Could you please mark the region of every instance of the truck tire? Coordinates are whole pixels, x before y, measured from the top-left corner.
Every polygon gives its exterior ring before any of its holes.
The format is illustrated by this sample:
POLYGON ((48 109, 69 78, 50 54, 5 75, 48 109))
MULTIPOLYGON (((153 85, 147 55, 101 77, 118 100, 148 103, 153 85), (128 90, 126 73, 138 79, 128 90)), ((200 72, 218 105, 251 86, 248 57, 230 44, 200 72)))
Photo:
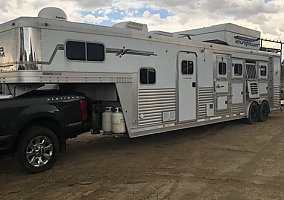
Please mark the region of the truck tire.
POLYGON ((268 103, 267 101, 263 101, 260 107, 259 120, 261 122, 265 122, 267 119, 270 112, 270 108, 268 103))
POLYGON ((253 124, 257 122, 259 118, 259 105, 257 103, 253 102, 250 106, 248 116, 246 120, 246 123, 251 124, 253 124))
POLYGON ((51 168, 54 164, 57 158, 59 151, 59 142, 57 137, 55 133, 51 130, 45 127, 39 126, 32 126, 24 131, 21 138, 19 140, 17 148, 16 154, 17 163, 21 170, 28 173, 34 174, 42 172, 47 170, 51 168))

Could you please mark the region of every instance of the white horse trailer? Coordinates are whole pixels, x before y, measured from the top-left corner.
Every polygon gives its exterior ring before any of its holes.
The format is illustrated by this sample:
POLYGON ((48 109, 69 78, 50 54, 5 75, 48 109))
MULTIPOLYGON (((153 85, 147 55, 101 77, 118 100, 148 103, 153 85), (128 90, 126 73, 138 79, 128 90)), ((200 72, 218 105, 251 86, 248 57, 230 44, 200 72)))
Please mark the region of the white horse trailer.
MULTIPOLYGON (((266 121, 269 111, 280 110, 280 77, 281 57, 278 50, 262 47, 260 36, 260 32, 231 24, 225 24, 205 28, 172 33, 157 31, 148 32, 147 25, 130 22, 125 22, 109 27, 76 23, 67 21, 65 13, 58 9, 48 9, 41 11, 38 17, 22 17, 0 25, 0 81, 4 86, 3 93, 16 96, 41 87, 45 84, 56 84, 61 88, 66 88, 82 92, 93 102, 93 107, 122 107, 127 133, 131 138, 140 136, 238 119, 247 118, 250 123, 258 121, 266 121)), ((101 129, 101 122, 95 120, 93 129, 97 131, 101 129)), ((94 115, 101 115, 103 111, 93 110, 94 115)))

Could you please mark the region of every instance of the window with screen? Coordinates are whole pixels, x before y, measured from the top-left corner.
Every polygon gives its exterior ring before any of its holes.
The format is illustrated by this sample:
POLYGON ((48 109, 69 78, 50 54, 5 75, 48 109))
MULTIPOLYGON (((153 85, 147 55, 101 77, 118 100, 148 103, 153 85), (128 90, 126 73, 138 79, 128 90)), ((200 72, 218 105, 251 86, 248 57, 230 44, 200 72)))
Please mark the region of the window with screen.
POLYGON ((226 70, 226 63, 222 62, 220 62, 219 65, 219 75, 226 75, 227 71, 226 70))
POLYGON ((246 64, 246 68, 247 78, 250 79, 256 79, 257 78, 256 65, 254 64, 246 64))
POLYGON ((260 68, 260 76, 263 77, 267 77, 267 66, 263 65, 261 65, 260 68))
POLYGON ((95 43, 84 42, 72 41, 68 41, 66 44, 66 56, 68 60, 87 61, 104 61, 105 59, 105 48, 103 44, 95 43))
POLYGON ((243 72, 242 74, 242 69, 243 65, 241 64, 235 63, 237 64, 233 64, 234 72, 234 76, 242 76, 243 72))
POLYGON ((143 84, 155 84, 156 82, 156 73, 155 69, 149 68, 141 68, 140 71, 140 83, 143 84))
POLYGON ((182 60, 182 71, 181 69, 182 74, 187 75, 192 75, 194 72, 194 65, 193 61, 188 61, 184 60, 183 62, 182 60))

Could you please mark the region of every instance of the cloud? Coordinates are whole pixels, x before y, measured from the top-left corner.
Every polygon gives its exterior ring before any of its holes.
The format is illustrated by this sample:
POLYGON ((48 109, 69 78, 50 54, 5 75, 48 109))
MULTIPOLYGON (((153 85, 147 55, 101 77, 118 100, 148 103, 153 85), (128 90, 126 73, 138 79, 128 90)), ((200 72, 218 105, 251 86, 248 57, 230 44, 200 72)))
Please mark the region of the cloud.
POLYGON ((264 13, 267 14, 272 13, 276 13, 280 11, 280 8, 276 7, 274 2, 270 1, 271 2, 266 2, 262 0, 240 0, 236 1, 228 0, 217 0, 211 1, 208 0, 204 1, 203 5, 206 10, 210 12, 215 12, 219 14, 223 14, 226 16, 232 16, 236 19, 246 18, 249 17, 254 16, 260 13, 264 13))
POLYGON ((100 24, 105 21, 108 21, 109 20, 108 16, 99 17, 95 17, 94 15, 89 14, 84 17, 82 19, 83 22, 93 24, 100 24))
POLYGON ((147 9, 143 14, 142 16, 145 18, 150 17, 151 14, 147 9))

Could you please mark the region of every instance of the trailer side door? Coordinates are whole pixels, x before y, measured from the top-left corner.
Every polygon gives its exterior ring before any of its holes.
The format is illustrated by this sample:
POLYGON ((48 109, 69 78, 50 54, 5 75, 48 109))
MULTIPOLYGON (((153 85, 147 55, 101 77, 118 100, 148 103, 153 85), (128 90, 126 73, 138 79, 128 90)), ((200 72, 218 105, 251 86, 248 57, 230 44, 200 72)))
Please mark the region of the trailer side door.
POLYGON ((197 115, 197 102, 196 104, 197 98, 197 84, 196 80, 197 70, 197 57, 195 53, 193 52, 179 52, 178 57, 178 112, 178 118, 179 122, 181 122, 196 121, 197 115))
POLYGON ((215 88, 216 100, 216 104, 217 112, 219 113, 228 112, 228 111, 229 105, 228 107, 230 95, 229 84, 229 78, 228 76, 230 72, 230 68, 228 67, 229 61, 229 56, 227 55, 223 55, 219 54, 221 55, 216 55, 215 74, 215 88))

